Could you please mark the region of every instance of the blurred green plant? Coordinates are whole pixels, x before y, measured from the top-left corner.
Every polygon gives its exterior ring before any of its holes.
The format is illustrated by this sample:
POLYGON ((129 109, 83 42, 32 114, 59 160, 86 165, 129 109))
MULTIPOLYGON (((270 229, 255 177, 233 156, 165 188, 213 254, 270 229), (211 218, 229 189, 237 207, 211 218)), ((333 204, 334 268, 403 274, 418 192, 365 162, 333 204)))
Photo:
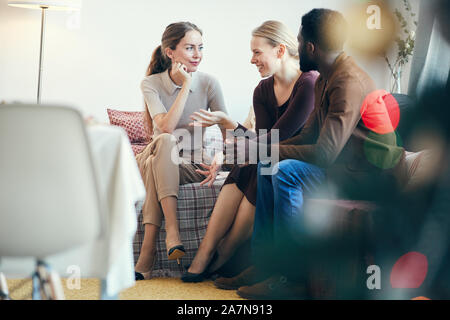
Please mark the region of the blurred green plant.
POLYGON ((395 40, 398 49, 397 54, 393 63, 392 64, 386 52, 384 55, 385 60, 388 66, 394 81, 391 88, 391 92, 400 92, 400 82, 402 74, 402 69, 404 65, 408 63, 410 58, 413 54, 415 45, 415 33, 418 23, 416 19, 416 15, 413 11, 409 0, 402 0, 403 4, 403 8, 408 18, 408 21, 397 7, 394 12, 394 13, 399 23, 400 31, 395 40))

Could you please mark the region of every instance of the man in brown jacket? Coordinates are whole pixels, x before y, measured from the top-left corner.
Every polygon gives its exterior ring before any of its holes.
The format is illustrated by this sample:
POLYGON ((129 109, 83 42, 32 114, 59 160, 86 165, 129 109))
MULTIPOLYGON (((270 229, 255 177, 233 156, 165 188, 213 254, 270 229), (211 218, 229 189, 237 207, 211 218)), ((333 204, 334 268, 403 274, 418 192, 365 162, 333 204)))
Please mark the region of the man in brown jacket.
MULTIPOLYGON (((348 26, 340 12, 324 9, 315 9, 302 17, 302 26, 298 36, 299 44, 300 67, 303 72, 318 70, 321 74, 315 85, 315 108, 300 134, 279 144, 279 162, 274 168, 273 175, 264 175, 261 170, 269 165, 258 163, 258 182, 257 201, 252 242, 252 258, 255 265, 236 277, 229 279, 220 278, 215 281, 218 287, 239 288, 237 292, 241 297, 258 299, 273 298, 305 298, 305 252, 314 241, 303 213, 303 198, 315 195, 331 181, 341 196, 366 199, 383 197, 385 190, 397 190, 404 180, 404 149, 398 146, 394 128, 380 134, 367 127, 362 117, 386 119, 386 111, 378 114, 379 109, 363 109, 365 97, 376 90, 374 82, 343 50, 348 26)), ((390 128, 390 123, 383 126, 390 128)))

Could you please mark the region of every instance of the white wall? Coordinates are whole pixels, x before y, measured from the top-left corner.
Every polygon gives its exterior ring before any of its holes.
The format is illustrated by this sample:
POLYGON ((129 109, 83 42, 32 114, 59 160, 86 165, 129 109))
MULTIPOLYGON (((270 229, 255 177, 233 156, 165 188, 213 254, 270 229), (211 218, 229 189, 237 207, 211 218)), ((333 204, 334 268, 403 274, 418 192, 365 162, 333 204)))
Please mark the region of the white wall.
MULTIPOLYGON (((139 87, 154 48, 158 45, 165 26, 172 22, 183 20, 195 22, 204 31, 205 55, 199 70, 213 74, 218 78, 222 86, 229 112, 235 120, 244 121, 252 101, 252 92, 260 79, 255 67, 250 64, 250 45, 251 31, 265 20, 274 19, 284 22, 297 34, 302 15, 315 7, 324 7, 340 10, 345 1, 337 0, 294 1, 290 0, 193 0, 189 1, 177 0, 165 1, 143 0, 84 0, 80 16, 80 27, 74 29, 69 22, 74 18, 70 13, 54 11, 47 14, 42 103, 61 103, 77 107, 86 115, 91 115, 101 121, 107 121, 106 108, 111 107, 126 110, 141 110, 143 101, 139 87)), ((0 0, 0 101, 35 102, 38 72, 40 24, 40 11, 7 6, 7 0, 0 0)), ((359 61, 374 79, 379 88, 388 88, 388 73, 384 61, 359 61)))

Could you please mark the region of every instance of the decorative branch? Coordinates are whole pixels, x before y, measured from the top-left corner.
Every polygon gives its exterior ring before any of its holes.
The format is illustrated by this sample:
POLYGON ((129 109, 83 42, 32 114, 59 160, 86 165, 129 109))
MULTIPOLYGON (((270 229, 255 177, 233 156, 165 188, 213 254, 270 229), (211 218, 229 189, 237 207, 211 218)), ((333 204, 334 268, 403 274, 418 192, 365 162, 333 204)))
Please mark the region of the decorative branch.
POLYGON ((392 64, 386 52, 384 55, 385 60, 388 66, 395 83, 398 80, 399 76, 398 70, 402 67, 409 62, 410 57, 413 55, 415 43, 415 31, 411 29, 416 28, 419 23, 415 20, 416 14, 412 10, 409 0, 403 0, 403 7, 407 14, 409 14, 410 19, 415 26, 411 26, 405 18, 400 10, 396 8, 394 13, 399 23, 401 30, 400 34, 396 37, 395 41, 398 49, 394 64, 393 62, 392 64), (404 38, 403 34, 407 34, 406 38, 404 38))

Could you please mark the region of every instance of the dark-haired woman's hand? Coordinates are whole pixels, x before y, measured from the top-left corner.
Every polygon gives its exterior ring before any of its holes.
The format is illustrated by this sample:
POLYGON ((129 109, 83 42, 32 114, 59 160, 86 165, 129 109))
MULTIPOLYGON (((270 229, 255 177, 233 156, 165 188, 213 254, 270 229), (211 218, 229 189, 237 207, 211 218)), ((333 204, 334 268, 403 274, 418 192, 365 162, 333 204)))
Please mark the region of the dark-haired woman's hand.
POLYGON ((213 111, 213 112, 202 109, 198 111, 193 113, 189 118, 194 121, 188 125, 192 126, 196 126, 207 127, 217 124, 221 126, 222 128, 227 129, 234 130, 238 126, 237 122, 233 121, 227 114, 221 111, 213 111))
POLYGON ((177 62, 173 62, 172 66, 171 75, 172 80, 177 84, 187 85, 191 86, 190 85, 192 79, 191 75, 187 72, 187 68, 184 64, 177 62))

